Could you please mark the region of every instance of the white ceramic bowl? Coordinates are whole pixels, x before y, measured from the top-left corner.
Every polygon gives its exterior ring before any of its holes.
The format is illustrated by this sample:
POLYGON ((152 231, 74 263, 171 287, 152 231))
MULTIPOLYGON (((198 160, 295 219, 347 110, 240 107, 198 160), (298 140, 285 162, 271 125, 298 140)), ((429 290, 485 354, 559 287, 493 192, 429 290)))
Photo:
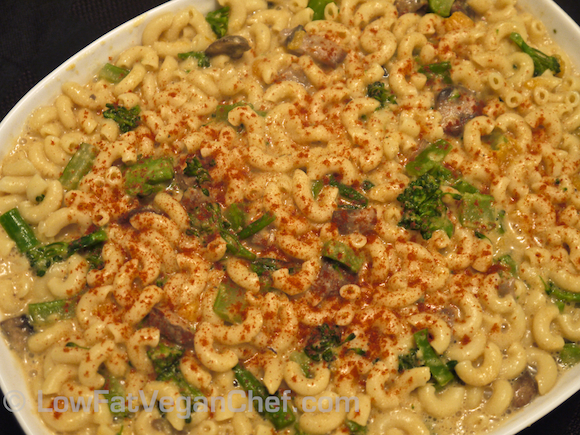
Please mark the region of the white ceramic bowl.
MULTIPOLYGON (((51 103, 60 92, 61 83, 72 80, 83 84, 94 76, 107 59, 115 56, 128 47, 139 44, 141 34, 147 21, 157 15, 182 9, 194 3, 203 15, 214 8, 214 2, 210 0, 173 0, 131 20, 108 33, 65 62, 28 92, 0 123, 0 159, 4 156, 21 132, 24 122, 29 114, 39 106, 51 103)), ((3 339, 0 339, 0 362, 16 361, 12 364, 4 363, 0 365, 0 385, 5 395, 14 399, 23 392, 26 402, 24 407, 15 413, 24 431, 29 435, 54 435, 40 420, 37 411, 37 398, 30 395, 25 376, 3 339)), ((557 384, 547 395, 540 397, 491 434, 495 435, 512 435, 524 429, 551 411, 580 389, 580 364, 570 370, 559 379, 557 384)), ((580 66, 580 51, 577 46, 580 39, 580 27, 551 0, 519 0, 521 4, 531 10, 535 16, 544 22, 551 36, 568 54, 575 65, 580 66), (554 34, 551 29, 558 29, 554 34)))

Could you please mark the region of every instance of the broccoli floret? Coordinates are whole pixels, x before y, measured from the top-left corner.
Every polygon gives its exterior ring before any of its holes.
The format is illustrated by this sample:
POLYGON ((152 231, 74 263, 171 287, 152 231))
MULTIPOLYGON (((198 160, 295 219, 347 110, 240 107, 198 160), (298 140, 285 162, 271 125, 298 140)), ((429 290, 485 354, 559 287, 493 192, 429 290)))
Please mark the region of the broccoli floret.
MULTIPOLYGON (((425 173, 416 180, 410 183, 404 191, 397 198, 403 205, 403 216, 398 225, 407 229, 420 231, 422 237, 426 240, 431 238, 434 231, 442 229, 450 238, 453 233, 454 227, 451 221, 446 216, 447 208, 442 199, 444 195, 440 187, 441 181, 429 173, 425 173)), ((461 199, 461 195, 455 194, 450 194, 455 199, 461 199)))
POLYGON ((514 32, 510 34, 510 39, 519 46, 521 50, 532 58, 534 65, 534 76, 542 75, 547 69, 551 70, 555 74, 561 73, 560 65, 556 57, 547 55, 540 51, 531 47, 527 44, 524 41, 520 34, 514 32))
POLYGON ((368 85, 367 90, 367 97, 375 99, 381 103, 380 108, 384 108, 387 103, 393 104, 397 104, 395 95, 387 88, 383 82, 378 81, 368 85))
POLYGON ((128 132, 138 127, 141 123, 139 106, 135 106, 130 109, 114 104, 106 104, 107 110, 102 113, 105 118, 112 119, 117 123, 121 132, 124 133, 128 132))
MULTIPOLYGON (((69 243, 65 242, 57 242, 42 246, 38 245, 28 250, 25 254, 32 268, 36 273, 37 276, 43 276, 52 264, 64 261, 76 252, 102 246, 100 245, 108 239, 104 228, 92 233, 82 237, 69 243)), ((94 253, 92 252, 91 260, 93 261, 94 253)))
POLYGON ((312 360, 318 362, 322 360, 329 363, 336 359, 335 349, 352 340, 355 338, 354 332, 342 340, 342 333, 341 328, 337 325, 330 326, 326 324, 322 325, 317 327, 315 332, 304 349, 305 354, 312 360))
POLYGON ((173 164, 171 158, 163 158, 157 159, 147 158, 129 167, 124 173, 125 179, 125 188, 128 194, 132 196, 137 196, 144 197, 167 188, 174 176, 173 164))
POLYGON ((209 196, 209 192, 207 188, 203 188, 201 185, 212 180, 208 170, 203 167, 201 161, 197 157, 193 157, 192 159, 187 161, 186 166, 183 171, 184 175, 188 176, 193 177, 196 185, 207 196, 209 196))

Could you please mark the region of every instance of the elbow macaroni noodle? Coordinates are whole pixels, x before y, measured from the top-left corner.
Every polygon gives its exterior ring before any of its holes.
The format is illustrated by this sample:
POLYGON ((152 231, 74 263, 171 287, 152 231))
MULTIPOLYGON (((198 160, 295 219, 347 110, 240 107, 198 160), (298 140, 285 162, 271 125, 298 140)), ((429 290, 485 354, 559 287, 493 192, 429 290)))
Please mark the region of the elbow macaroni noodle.
MULTIPOLYGON (((568 58, 550 41, 543 24, 509 0, 456 0, 458 7, 448 19, 426 12, 400 14, 404 0, 335 0, 319 12, 308 8, 308 1, 219 0, 219 6, 230 8, 226 34, 245 38, 250 48, 237 57, 230 50, 210 58, 208 67, 179 53, 205 51, 218 37, 195 6, 151 18, 138 45, 122 52, 110 62, 129 71, 116 85, 98 77, 86 84, 67 82, 53 104, 36 109, 30 116, 15 148, 4 158, 0 180, 0 213, 16 207, 42 244, 75 238, 102 227, 108 236, 100 252, 102 264, 94 267, 82 251, 52 265, 44 277, 36 276, 5 230, 0 230, 0 309, 8 318, 28 313, 28 305, 69 298, 75 304, 65 318, 37 325, 27 341, 26 369, 37 371, 45 424, 59 433, 136 435, 169 433, 259 435, 273 432, 272 422, 257 410, 233 411, 222 402, 216 411, 198 410, 185 420, 179 407, 162 414, 146 402, 180 401, 181 386, 158 378, 149 352, 161 343, 178 343, 184 348, 176 370, 209 401, 243 392, 232 370, 241 363, 260 379, 269 395, 288 389, 297 422, 282 433, 338 434, 354 423, 368 428, 368 434, 466 434, 495 428, 522 406, 553 389, 568 361, 558 353, 580 339, 580 311, 553 292, 580 293, 580 78, 573 74, 568 58), (413 180, 407 165, 431 142, 446 139, 451 149, 440 163, 481 193, 490 193, 497 216, 495 227, 482 232, 464 219, 459 184, 442 188, 453 232, 436 231, 429 240, 398 224, 405 212, 399 197, 413 180), (115 417, 107 406, 92 412, 60 410, 62 399, 89 399, 94 391, 109 388, 108 376, 114 376, 126 392, 138 397, 135 412, 115 417), (146 159, 170 159, 174 170, 173 182, 143 197, 129 195, 125 188, 131 167, 146 159), (460 136, 445 128, 445 79, 425 65, 448 61, 450 81, 478 102, 472 117, 456 113, 460 136), (454 364, 454 381, 441 389, 422 349, 412 368, 402 362, 416 350, 415 333, 426 328, 434 357, 454 364), (93 166, 74 189, 66 187, 59 177, 82 142, 98 150, 93 166), (512 32, 560 62, 562 72, 535 73, 533 60, 509 39, 512 32), (313 362, 303 353, 325 324, 342 332, 329 355, 313 362), (140 108, 140 124, 128 132, 103 114, 108 105, 140 108), (239 318, 219 311, 225 281, 242 295, 232 306, 239 318), (252 236, 232 242, 243 226, 271 214, 272 222, 252 236), (194 181, 183 169, 195 155, 210 179, 194 181), (297 49, 285 39, 296 26, 315 49, 297 49), (361 261, 356 271, 344 250, 335 256, 324 250, 335 240, 361 261), (197 209, 216 206, 229 222, 210 214, 195 226, 197 209), (390 96, 387 102, 378 102, 367 88, 379 81, 390 96), (237 227, 230 214, 233 203, 241 206, 247 222, 237 227), (255 256, 273 261, 277 266, 266 272, 256 267, 255 256), (202 232, 213 220, 220 219, 220 230, 205 239, 202 232), (524 382, 532 383, 531 397, 517 406, 524 382), (340 402, 345 395, 358 404, 355 410, 340 402), (300 353, 310 364, 308 369, 294 357, 300 353)), ((234 406, 246 406, 250 399, 237 394, 234 406)), ((468 97, 450 93, 449 101, 468 97)))

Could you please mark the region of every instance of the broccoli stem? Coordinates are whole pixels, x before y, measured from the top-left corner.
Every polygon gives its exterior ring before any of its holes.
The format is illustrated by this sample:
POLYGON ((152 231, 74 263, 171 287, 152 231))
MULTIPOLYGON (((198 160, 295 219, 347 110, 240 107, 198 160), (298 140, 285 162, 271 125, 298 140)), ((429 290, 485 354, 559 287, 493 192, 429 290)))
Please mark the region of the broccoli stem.
POLYGON ((215 301, 213 307, 214 312, 223 320, 230 323, 240 324, 243 320, 242 313, 247 309, 248 305, 245 295, 245 290, 230 283, 221 283, 219 286, 215 301))
POLYGON ((98 74, 98 79, 103 79, 115 84, 121 81, 129 74, 130 70, 120 67, 114 65, 107 62, 101 69, 98 74))
POLYGON ((153 159, 149 158, 137 163, 125 171, 125 188, 128 195, 135 196, 139 196, 143 197, 162 190, 168 186, 169 182, 173 179, 174 173, 172 161, 170 158, 153 159))
POLYGON ((113 119, 118 125, 121 132, 126 133, 140 125, 140 106, 135 106, 130 109, 114 104, 106 104, 107 110, 103 112, 103 116, 108 119, 113 119))
POLYGON ((77 302, 77 298, 71 299, 64 299, 38 303, 33 303, 28 305, 29 316, 31 325, 36 329, 37 328, 56 321, 74 317, 77 302))
POLYGON ((239 364, 233 368, 235 377, 242 388, 247 392, 251 391, 254 397, 261 397, 263 406, 260 414, 271 422, 276 430, 280 430, 292 425, 297 420, 290 406, 286 409, 286 404, 281 399, 279 395, 270 395, 264 385, 250 372, 239 364), (266 405, 268 397, 273 397, 277 399, 275 403, 279 406, 276 411, 268 411, 266 405))
POLYGON ((243 240, 255 234, 265 228, 269 225, 275 221, 276 217, 272 214, 267 212, 258 219, 251 223, 241 230, 238 234, 239 239, 243 240))
POLYGON ((444 386, 454 379, 454 375, 449 369, 447 365, 442 361, 428 341, 428 329, 424 329, 417 332, 414 335, 415 342, 419 350, 422 359, 425 365, 430 369, 432 377, 434 378, 438 386, 444 386))
POLYGON ((237 203, 234 203, 228 206, 224 212, 224 216, 231 226, 231 229, 236 232, 241 230, 245 225, 246 217, 241 205, 237 203))
POLYGON ((330 177, 329 181, 329 185, 333 186, 338 188, 339 194, 341 197, 351 202, 342 206, 342 208, 357 209, 365 208, 368 204, 368 199, 361 193, 352 187, 337 181, 334 177, 330 177))
POLYGON ((364 258, 357 255, 348 245, 336 240, 329 240, 323 244, 322 252, 322 256, 338 262, 354 273, 358 273, 364 264, 364 258))
POLYGON ((232 255, 245 259, 249 261, 254 261, 256 258, 256 254, 249 250, 242 244, 238 238, 238 236, 225 229, 221 229, 219 233, 222 238, 226 242, 227 250, 232 255))
POLYGON ((570 303, 575 303, 580 302, 580 293, 577 293, 564 290, 558 287, 551 281, 548 284, 544 283, 545 289, 546 294, 547 294, 554 299, 565 302, 570 303))
POLYGON ((294 351, 289 355, 289 360, 295 362, 299 364, 304 376, 309 377, 311 376, 311 371, 313 367, 313 363, 311 359, 303 352, 294 351))
POLYGON ((104 390, 109 391, 104 396, 108 403, 109 409, 113 417, 126 417, 130 414, 124 402, 120 402, 118 398, 125 398, 126 394, 125 389, 117 377, 107 373, 105 376, 105 383, 103 387, 104 390))
POLYGON ((442 17, 449 17, 454 0, 429 0, 428 5, 429 3, 429 9, 436 14, 442 17))
POLYGON ((73 190, 77 188, 82 178, 91 170, 98 153, 98 149, 93 145, 86 143, 81 143, 79 148, 69 161, 66 166, 59 180, 64 189, 69 190, 73 190))
POLYGON ((443 161, 452 148, 451 144, 443 139, 439 139, 428 146, 416 156, 413 160, 408 162, 405 168, 409 175, 418 177, 430 171, 437 166, 441 165, 443 161))
POLYGON ((0 223, 10 238, 15 242, 17 247, 21 253, 25 253, 40 243, 36 237, 31 227, 24 221, 17 208, 13 208, 0 216, 0 223))

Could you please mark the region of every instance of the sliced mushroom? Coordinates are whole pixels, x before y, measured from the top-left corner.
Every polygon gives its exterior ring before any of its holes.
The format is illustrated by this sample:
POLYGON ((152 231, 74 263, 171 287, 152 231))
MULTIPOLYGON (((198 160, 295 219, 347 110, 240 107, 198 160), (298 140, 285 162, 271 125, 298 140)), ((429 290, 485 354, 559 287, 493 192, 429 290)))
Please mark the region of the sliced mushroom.
POLYGON ((513 398, 511 404, 513 408, 520 408, 526 405, 532 401, 534 397, 538 396, 538 388, 537 383, 530 371, 526 369, 514 382, 513 387, 514 393, 513 398))
POLYGON ((278 79, 281 81, 292 81, 298 83, 302 85, 307 89, 311 84, 308 78, 303 70, 297 64, 293 63, 286 69, 279 74, 278 79))
POLYGON ((27 342, 29 337, 33 331, 33 329, 28 320, 28 316, 24 315, 12 318, 5 320, 0 323, 1 328, 7 338, 10 345, 17 353, 22 355, 26 350, 27 342))
POLYGON ((306 54, 310 56, 314 61, 326 67, 335 68, 343 62, 346 57, 347 52, 334 42, 319 35, 309 35, 301 25, 293 29, 287 29, 281 32, 285 39, 284 44, 289 51, 294 54, 300 56, 306 54))
POLYGON ((454 136, 462 135, 465 124, 473 118, 482 114, 482 110, 484 105, 483 101, 479 100, 475 92, 460 86, 449 86, 441 91, 437 96, 435 107, 440 113, 442 117, 442 127, 447 134, 454 136))
POLYGON ((308 302, 313 306, 316 306, 325 299, 333 295, 337 294, 342 286, 355 283, 358 279, 358 276, 350 273, 332 261, 323 260, 320 272, 317 278, 307 293, 308 302))
POLYGON ((205 50, 205 54, 210 57, 221 55, 227 55, 233 59, 237 59, 241 58, 243 54, 251 48, 247 39, 238 35, 228 35, 214 42, 205 50))
POLYGON ((167 308, 161 308, 155 307, 149 314, 146 321, 148 325, 159 329, 161 335, 173 342, 186 347, 194 347, 194 333, 187 321, 167 308))
POLYGON ((337 210, 333 212, 332 218, 331 222, 337 225, 340 234, 345 235, 357 232, 365 235, 373 231, 377 223, 377 214, 375 208, 364 208, 366 209, 354 210, 337 210))
POLYGON ((425 14, 428 8, 428 0, 397 0, 394 4, 398 12, 398 15, 401 16, 408 13, 417 13, 423 15, 425 14))

